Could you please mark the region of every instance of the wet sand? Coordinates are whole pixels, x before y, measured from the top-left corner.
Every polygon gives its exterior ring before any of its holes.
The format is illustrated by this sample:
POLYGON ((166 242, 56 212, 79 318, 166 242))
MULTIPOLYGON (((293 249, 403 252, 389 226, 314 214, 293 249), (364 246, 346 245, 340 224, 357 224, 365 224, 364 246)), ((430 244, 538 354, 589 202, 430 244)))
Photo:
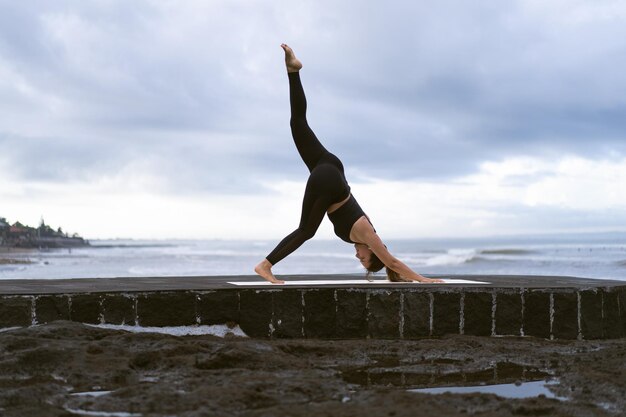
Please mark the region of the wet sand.
POLYGON ((123 416, 376 416, 621 416, 626 409, 626 341, 549 341, 532 338, 498 338, 459 336, 409 341, 397 340, 265 340, 235 337, 195 336, 180 337, 153 333, 132 333, 93 327, 71 322, 60 321, 45 325, 0 332, 0 416, 61 416, 82 415, 123 416), (547 379, 559 382, 549 389, 567 400, 539 397, 524 399, 508 399, 489 394, 449 394, 433 395, 408 392, 411 388, 443 386, 511 383, 547 379))

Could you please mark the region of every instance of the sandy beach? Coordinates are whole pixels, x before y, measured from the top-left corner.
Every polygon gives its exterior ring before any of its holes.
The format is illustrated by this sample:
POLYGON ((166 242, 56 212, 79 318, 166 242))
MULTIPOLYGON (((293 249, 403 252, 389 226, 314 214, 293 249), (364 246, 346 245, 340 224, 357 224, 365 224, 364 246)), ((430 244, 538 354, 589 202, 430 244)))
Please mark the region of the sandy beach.
POLYGON ((262 340, 243 337, 177 336, 105 329, 59 320, 49 324, 0 332, 0 413, 4 416, 59 416, 82 415, 117 416, 364 416, 461 416, 470 415, 493 416, 614 416, 624 412, 626 405, 626 344, 621 340, 595 341, 550 341, 533 338, 455 336, 411 341, 397 340, 262 340), (435 395, 410 392, 413 388, 490 384, 519 384, 533 380, 552 381, 547 395, 523 399, 504 398, 491 394, 447 394, 435 395))

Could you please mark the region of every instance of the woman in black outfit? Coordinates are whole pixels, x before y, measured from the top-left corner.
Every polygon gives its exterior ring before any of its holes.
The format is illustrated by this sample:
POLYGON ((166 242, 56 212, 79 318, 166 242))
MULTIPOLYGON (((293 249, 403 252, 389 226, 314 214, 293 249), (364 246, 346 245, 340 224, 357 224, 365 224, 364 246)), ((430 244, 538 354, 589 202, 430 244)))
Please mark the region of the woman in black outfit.
POLYGON ((356 256, 369 273, 377 272, 385 265, 389 280, 396 281, 443 282, 424 277, 416 273, 398 259, 391 255, 377 234, 369 219, 350 192, 350 188, 345 177, 343 165, 337 157, 325 149, 308 125, 306 118, 306 100, 299 74, 302 65, 288 45, 282 44, 284 50, 289 82, 291 113, 290 125, 297 150, 310 172, 305 191, 300 223, 298 228, 283 239, 267 257, 255 267, 255 272, 268 281, 277 284, 285 283, 273 275, 271 267, 294 251, 306 241, 314 236, 326 213, 333 224, 336 235, 346 242, 355 244, 356 256))

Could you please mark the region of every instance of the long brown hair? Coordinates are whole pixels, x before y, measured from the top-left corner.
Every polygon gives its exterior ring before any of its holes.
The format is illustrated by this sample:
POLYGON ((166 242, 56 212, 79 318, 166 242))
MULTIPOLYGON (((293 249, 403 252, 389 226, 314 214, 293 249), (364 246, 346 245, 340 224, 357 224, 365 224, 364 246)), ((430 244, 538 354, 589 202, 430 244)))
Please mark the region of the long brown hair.
POLYGON ((388 267, 386 267, 382 261, 372 252, 370 259, 370 265, 366 268, 367 272, 366 278, 371 281, 371 276, 376 272, 380 271, 384 266, 386 269, 387 279, 392 282, 410 282, 411 280, 403 277, 388 267))

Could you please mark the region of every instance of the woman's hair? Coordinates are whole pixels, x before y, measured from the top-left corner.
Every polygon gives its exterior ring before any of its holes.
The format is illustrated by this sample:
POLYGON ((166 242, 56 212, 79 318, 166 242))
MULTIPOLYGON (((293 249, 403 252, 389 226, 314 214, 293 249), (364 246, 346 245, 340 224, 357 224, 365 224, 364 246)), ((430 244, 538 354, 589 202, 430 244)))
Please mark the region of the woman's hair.
POLYGON ((370 265, 365 269, 368 271, 366 277, 369 281, 373 273, 380 271, 385 266, 388 280, 392 282, 409 282, 412 281, 399 275, 398 273, 387 267, 384 264, 372 251, 370 259, 370 265))

